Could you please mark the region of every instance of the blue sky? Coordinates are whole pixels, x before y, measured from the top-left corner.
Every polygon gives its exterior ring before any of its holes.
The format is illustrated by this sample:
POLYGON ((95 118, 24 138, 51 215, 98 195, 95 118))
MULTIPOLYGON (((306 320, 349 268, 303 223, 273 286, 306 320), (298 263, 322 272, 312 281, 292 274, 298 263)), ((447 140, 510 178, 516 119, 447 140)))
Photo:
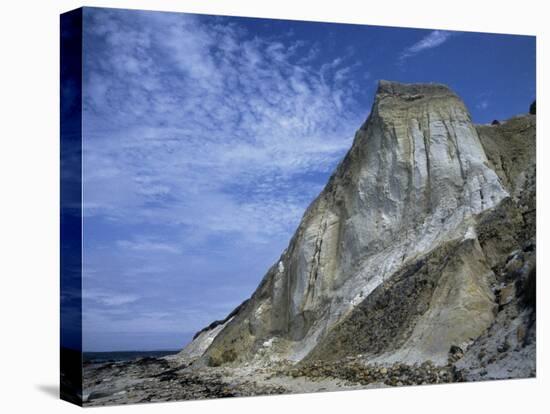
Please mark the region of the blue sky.
POLYGON ((407 82, 440 82, 448 84, 464 99, 476 123, 484 123, 526 112, 535 95, 535 37, 412 29, 91 8, 85 8, 83 39, 83 198, 84 202, 83 341, 86 351, 180 349, 202 326, 223 317, 252 293, 263 276, 284 250, 306 207, 320 191, 340 159, 350 146, 355 132, 368 115, 379 78, 407 82))

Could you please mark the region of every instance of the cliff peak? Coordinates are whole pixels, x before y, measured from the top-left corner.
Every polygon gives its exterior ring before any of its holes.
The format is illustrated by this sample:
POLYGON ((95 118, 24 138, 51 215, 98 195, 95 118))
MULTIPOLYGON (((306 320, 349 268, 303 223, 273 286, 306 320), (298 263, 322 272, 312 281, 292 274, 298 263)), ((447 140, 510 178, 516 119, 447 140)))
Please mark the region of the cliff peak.
POLYGON ((399 97, 405 97, 419 95, 427 97, 434 96, 449 96, 456 97, 456 95, 447 85, 436 83, 403 83, 394 81, 380 80, 378 84, 376 95, 387 95, 399 97))

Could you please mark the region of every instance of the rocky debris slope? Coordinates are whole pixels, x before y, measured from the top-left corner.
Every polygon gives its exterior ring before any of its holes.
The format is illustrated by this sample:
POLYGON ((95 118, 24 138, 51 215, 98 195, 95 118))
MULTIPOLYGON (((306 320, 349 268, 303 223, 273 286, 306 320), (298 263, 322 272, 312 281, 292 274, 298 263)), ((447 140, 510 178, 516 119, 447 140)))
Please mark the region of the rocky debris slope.
POLYGON ((233 378, 229 379, 224 376, 224 370, 207 368, 197 372, 169 358, 154 358, 148 357, 132 361, 92 364, 87 364, 84 368, 84 406, 99 406, 117 404, 131 404, 135 403, 230 397, 238 397, 255 395, 278 394, 288 392, 288 389, 276 384, 259 384, 251 380, 250 376, 240 378, 233 372, 233 378))
MULTIPOLYGON (((165 357, 161 358, 144 358, 132 361, 84 364, 84 406, 97 406, 183 400, 296 393, 318 392, 332 390, 355 389, 364 389, 364 384, 337 377, 311 378, 304 376, 289 375, 290 367, 283 364, 266 367, 244 365, 239 367, 203 367, 198 370, 185 364, 181 365, 178 358, 165 357)), ((384 386, 380 383, 372 386, 384 386)))
MULTIPOLYGON (((331 362, 362 354, 365 366, 371 364, 414 366, 428 361, 442 367, 463 359, 480 371, 491 365, 494 352, 513 375, 533 375, 533 369, 513 368, 514 362, 529 357, 534 368, 534 353, 524 348, 534 344, 535 309, 523 296, 534 287, 535 215, 535 139, 536 123, 534 115, 524 115, 492 126, 474 126, 462 101, 445 86, 434 84, 409 85, 381 80, 369 118, 357 133, 353 145, 317 199, 311 204, 280 260, 268 271, 254 294, 225 320, 203 330, 179 357, 195 366, 238 366, 244 363, 267 364, 285 360, 304 366, 318 361, 331 362), (478 356, 504 334, 509 347, 489 352, 488 360, 478 356), (475 365, 471 353, 478 350, 475 365), (512 341, 512 330, 520 340, 512 341)), ((494 377, 505 374, 503 369, 493 369, 494 377)))
POLYGON ((473 380, 532 377, 536 375, 536 166, 536 118, 532 114, 513 118, 497 127, 479 126, 478 132, 491 164, 513 197, 495 210, 485 213, 480 221, 482 232, 481 242, 494 270, 496 277, 494 289, 498 307, 495 320, 488 330, 475 340, 465 353, 464 358, 457 362, 456 366, 467 380, 473 380))
POLYGON ((361 357, 348 357, 343 360, 333 361, 317 361, 301 365, 287 370, 284 374, 293 377, 305 376, 313 380, 326 377, 341 378, 351 382, 364 385, 377 384, 383 384, 388 386, 420 385, 459 382, 463 380, 462 374, 450 364, 443 366, 435 366, 430 360, 420 364, 409 365, 400 363, 389 365, 365 364, 361 357))

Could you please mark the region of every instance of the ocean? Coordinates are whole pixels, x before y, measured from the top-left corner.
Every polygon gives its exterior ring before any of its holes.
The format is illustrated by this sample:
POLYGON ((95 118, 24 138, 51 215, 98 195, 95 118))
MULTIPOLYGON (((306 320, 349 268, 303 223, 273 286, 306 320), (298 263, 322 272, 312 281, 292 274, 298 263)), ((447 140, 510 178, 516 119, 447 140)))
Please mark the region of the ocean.
POLYGON ((123 361, 129 361, 146 357, 161 357, 178 353, 178 350, 159 350, 155 351, 124 351, 102 352, 83 352, 83 359, 85 363, 95 363, 116 361, 114 362, 123 361))

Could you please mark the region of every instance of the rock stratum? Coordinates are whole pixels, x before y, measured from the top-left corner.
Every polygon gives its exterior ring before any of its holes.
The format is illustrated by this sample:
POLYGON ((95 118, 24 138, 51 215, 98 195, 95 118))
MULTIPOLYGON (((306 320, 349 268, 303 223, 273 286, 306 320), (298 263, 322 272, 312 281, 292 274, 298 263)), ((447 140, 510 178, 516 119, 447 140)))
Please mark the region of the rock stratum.
MULTIPOLYGON (((327 361, 359 355, 367 362, 413 364, 430 361, 437 365, 446 365, 452 348, 464 353, 498 324, 523 317, 519 285, 534 283, 535 261, 535 115, 523 115, 492 126, 475 126, 462 100, 446 86, 437 84, 406 84, 380 81, 370 116, 357 132, 352 146, 321 193, 307 209, 296 232, 278 261, 270 268, 253 295, 225 320, 202 331, 179 355, 200 364, 211 365, 285 361, 294 363, 318 360, 327 361), (501 321, 502 307, 517 303, 517 313, 501 321)), ((528 367, 534 369, 534 359, 528 367)))
POLYGON ((474 125, 462 100, 443 84, 403 84, 381 80, 369 117, 357 132, 352 147, 336 169, 323 191, 308 207, 286 250, 268 271, 254 293, 224 319, 203 328, 179 354, 170 357, 84 365, 85 406, 138 402, 320 391, 509 378, 533 377, 536 373, 536 115, 526 114, 489 125, 474 125))

